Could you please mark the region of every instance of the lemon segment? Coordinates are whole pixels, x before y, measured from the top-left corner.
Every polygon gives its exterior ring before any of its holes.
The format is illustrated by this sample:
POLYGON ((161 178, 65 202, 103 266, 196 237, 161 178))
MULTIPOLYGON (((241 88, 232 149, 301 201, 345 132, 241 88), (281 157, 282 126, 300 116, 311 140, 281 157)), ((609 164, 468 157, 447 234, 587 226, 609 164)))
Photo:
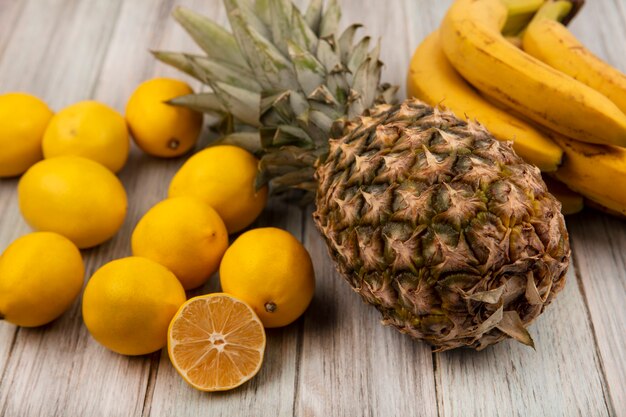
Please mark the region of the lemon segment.
POLYGON ((250 306, 244 302, 226 294, 216 293, 193 298, 183 304, 173 319, 168 330, 168 353, 173 366, 186 382, 196 389, 209 392, 230 390, 243 384, 257 374, 262 365, 266 343, 266 335, 262 324, 250 306))

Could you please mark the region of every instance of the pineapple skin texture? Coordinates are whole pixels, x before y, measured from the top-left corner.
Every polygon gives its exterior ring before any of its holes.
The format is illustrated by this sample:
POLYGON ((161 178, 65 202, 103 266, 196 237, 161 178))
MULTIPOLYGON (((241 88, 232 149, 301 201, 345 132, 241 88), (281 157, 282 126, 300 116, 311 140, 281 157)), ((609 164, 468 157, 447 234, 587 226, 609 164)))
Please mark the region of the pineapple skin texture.
POLYGON ((537 168, 526 163, 514 153, 510 143, 496 141, 481 125, 460 121, 452 113, 431 107, 418 100, 408 100, 400 105, 379 105, 343 125, 344 137, 331 141, 328 157, 318 165, 315 221, 339 270, 355 291, 382 313, 383 323, 431 344, 441 351, 465 346, 480 350, 509 337, 531 346, 532 340, 525 328, 541 314, 565 284, 570 255, 570 246, 560 203, 548 192, 537 168))

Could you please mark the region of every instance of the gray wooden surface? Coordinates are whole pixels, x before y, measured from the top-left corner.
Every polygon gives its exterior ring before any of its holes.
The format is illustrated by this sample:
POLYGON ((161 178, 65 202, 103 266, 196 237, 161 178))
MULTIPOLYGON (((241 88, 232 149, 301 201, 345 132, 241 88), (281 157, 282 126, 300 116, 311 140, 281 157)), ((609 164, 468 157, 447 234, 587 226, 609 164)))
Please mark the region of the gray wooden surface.
MULTIPOLYGON (((285 227, 304 242, 314 259, 318 281, 314 301, 303 318, 286 328, 269 331, 265 364, 256 379, 234 391, 218 394, 197 393, 180 379, 163 353, 131 358, 111 353, 92 340, 82 322, 78 301, 61 319, 39 329, 24 329, 0 322, 0 416, 360 416, 626 416, 626 222, 590 210, 567 219, 573 246, 573 261, 565 291, 530 329, 538 347, 536 351, 509 341, 479 353, 461 350, 433 355, 429 347, 379 325, 378 313, 362 303, 335 272, 311 220, 311 210, 274 201, 257 224, 285 227)), ((175 5, 183 4, 225 22, 220 0, 0 0, 0 92, 20 90, 35 93, 57 110, 80 99, 98 99, 122 111, 128 97, 139 81, 158 75, 181 77, 178 73, 154 61, 147 49, 196 50, 190 40, 168 15, 175 5)), ((368 34, 383 37, 384 79, 403 86, 410 55, 421 39, 436 27, 451 0, 343 0, 344 24, 355 21, 364 22, 368 34)), ((88 276, 105 261, 128 255, 130 232, 144 211, 165 196, 169 180, 185 158, 167 161, 150 158, 133 149, 129 163, 120 175, 130 197, 130 210, 123 229, 111 242, 84 252, 88 276)), ((626 3, 622 0, 590 0, 571 28, 594 52, 626 71, 626 3)), ((20 217, 16 199, 16 180, 0 180, 0 250, 29 230, 20 217)), ((216 290, 216 278, 196 293, 216 290)))

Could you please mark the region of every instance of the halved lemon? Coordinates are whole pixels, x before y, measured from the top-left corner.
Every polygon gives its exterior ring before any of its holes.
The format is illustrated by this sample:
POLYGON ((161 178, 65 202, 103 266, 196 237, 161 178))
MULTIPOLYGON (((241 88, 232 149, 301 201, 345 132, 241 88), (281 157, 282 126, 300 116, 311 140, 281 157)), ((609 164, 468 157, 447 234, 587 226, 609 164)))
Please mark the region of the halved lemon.
POLYGON ((201 391, 224 391, 238 387, 256 375, 262 364, 266 342, 265 332, 261 322, 250 306, 244 302, 224 293, 216 293, 192 298, 182 305, 172 320, 168 330, 168 354, 173 365, 186 382, 201 391))

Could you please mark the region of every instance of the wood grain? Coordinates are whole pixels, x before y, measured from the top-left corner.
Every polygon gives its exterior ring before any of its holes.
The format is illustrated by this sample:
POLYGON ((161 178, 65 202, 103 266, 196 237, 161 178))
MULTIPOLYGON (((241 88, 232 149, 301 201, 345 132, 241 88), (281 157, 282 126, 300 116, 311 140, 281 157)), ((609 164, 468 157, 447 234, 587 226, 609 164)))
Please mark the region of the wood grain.
MULTIPOLYGON (((0 322, 0 416, 171 416, 231 416, 235 415, 360 416, 591 416, 626 416, 626 222, 593 212, 568 218, 575 258, 564 292, 530 329, 538 351, 508 341, 480 353, 462 350, 433 355, 430 348, 379 324, 379 314, 363 302, 338 275, 311 220, 311 211, 276 199, 254 226, 272 225, 289 230, 306 244, 314 260, 317 279, 316 297, 304 317, 286 328, 268 331, 266 359, 258 377, 236 390, 220 394, 199 393, 187 386, 172 367, 165 352, 132 359, 109 352, 91 338, 82 323, 79 301, 60 320, 38 329, 22 329, 0 322)), ((147 49, 198 51, 190 38, 168 15, 175 5, 185 5, 225 23, 224 11, 220 0, 0 0, 0 91, 23 90, 41 96, 56 110, 81 99, 94 98, 123 112, 127 98, 139 82, 154 76, 182 77, 198 87, 198 83, 153 59, 147 49)), ((411 54, 422 38, 436 28, 451 0, 343 0, 343 25, 359 21, 366 25, 359 34, 382 38, 383 79, 400 86, 399 96, 403 98, 406 70, 411 54)), ((130 254, 129 241, 134 225, 147 209, 166 196, 168 181, 185 159, 164 160, 148 157, 133 147, 128 164, 119 175, 129 193, 129 214, 118 236, 96 249, 84 251, 89 276, 104 262, 130 254)), ((593 51, 621 69, 626 69, 626 6, 619 0, 589 1, 571 28, 593 51)), ((15 238, 29 231, 19 214, 15 191, 17 180, 0 180, 0 252, 15 238)), ((213 277, 206 286, 188 295, 218 290, 218 277, 213 277)), ((206 131, 199 148, 210 138, 206 131)))
MULTIPOLYGON (((141 413, 148 379, 150 357, 131 358, 113 354, 97 344, 91 339, 82 323, 79 300, 71 310, 51 325, 36 329, 19 329, 10 361, 4 376, 0 401, 2 414, 8 416, 38 415, 43 416, 64 415, 137 415, 141 413)), ((142 17, 138 22, 119 19, 123 2, 102 0, 86 2, 47 2, 33 1, 27 4, 14 38, 21 38, 30 46, 28 55, 19 50, 19 44, 12 43, 15 52, 7 51, 4 57, 11 56, 11 60, 3 59, 0 68, 3 80, 15 80, 12 89, 18 88, 33 92, 46 100, 56 109, 76 101, 92 98, 101 99, 94 93, 112 37, 118 31, 128 31, 137 23, 153 27, 160 24, 165 17, 150 19, 153 3, 144 2, 137 14, 142 17), (23 73, 30 75, 33 65, 32 79, 24 78, 23 73)), ((127 255, 127 245, 119 245, 120 239, 128 239, 130 227, 126 227, 127 231, 109 242, 95 249, 84 252, 88 276, 106 260, 127 255)), ((6 218, 3 214, 1 231, 24 233, 28 230, 19 219, 17 206, 13 197, 6 218), (6 221, 21 225, 17 228, 7 227, 6 221)), ((132 59, 132 55, 112 57, 116 59, 132 59)), ((10 181, 8 185, 14 188, 16 181, 10 181)))
MULTIPOLYGON (((576 255, 575 261, 578 268, 578 282, 584 295, 602 363, 614 413, 619 416, 626 416, 626 345, 624 341, 626 333, 626 244, 626 225, 623 221, 586 210, 584 214, 574 217, 569 224, 576 255)), ((582 15, 573 21, 572 30, 577 36, 591 51, 623 72, 626 71, 626 5, 621 0, 587 2, 582 15), (584 23, 591 21, 602 22, 592 26, 584 23)))
POLYGON ((623 339, 626 334, 626 253, 626 226, 623 221, 615 219, 596 213, 589 212, 579 215, 570 225, 574 246, 577 256, 576 263, 580 288, 584 295, 589 314, 602 363, 610 396, 616 415, 621 416, 626 415, 626 346, 623 339))

